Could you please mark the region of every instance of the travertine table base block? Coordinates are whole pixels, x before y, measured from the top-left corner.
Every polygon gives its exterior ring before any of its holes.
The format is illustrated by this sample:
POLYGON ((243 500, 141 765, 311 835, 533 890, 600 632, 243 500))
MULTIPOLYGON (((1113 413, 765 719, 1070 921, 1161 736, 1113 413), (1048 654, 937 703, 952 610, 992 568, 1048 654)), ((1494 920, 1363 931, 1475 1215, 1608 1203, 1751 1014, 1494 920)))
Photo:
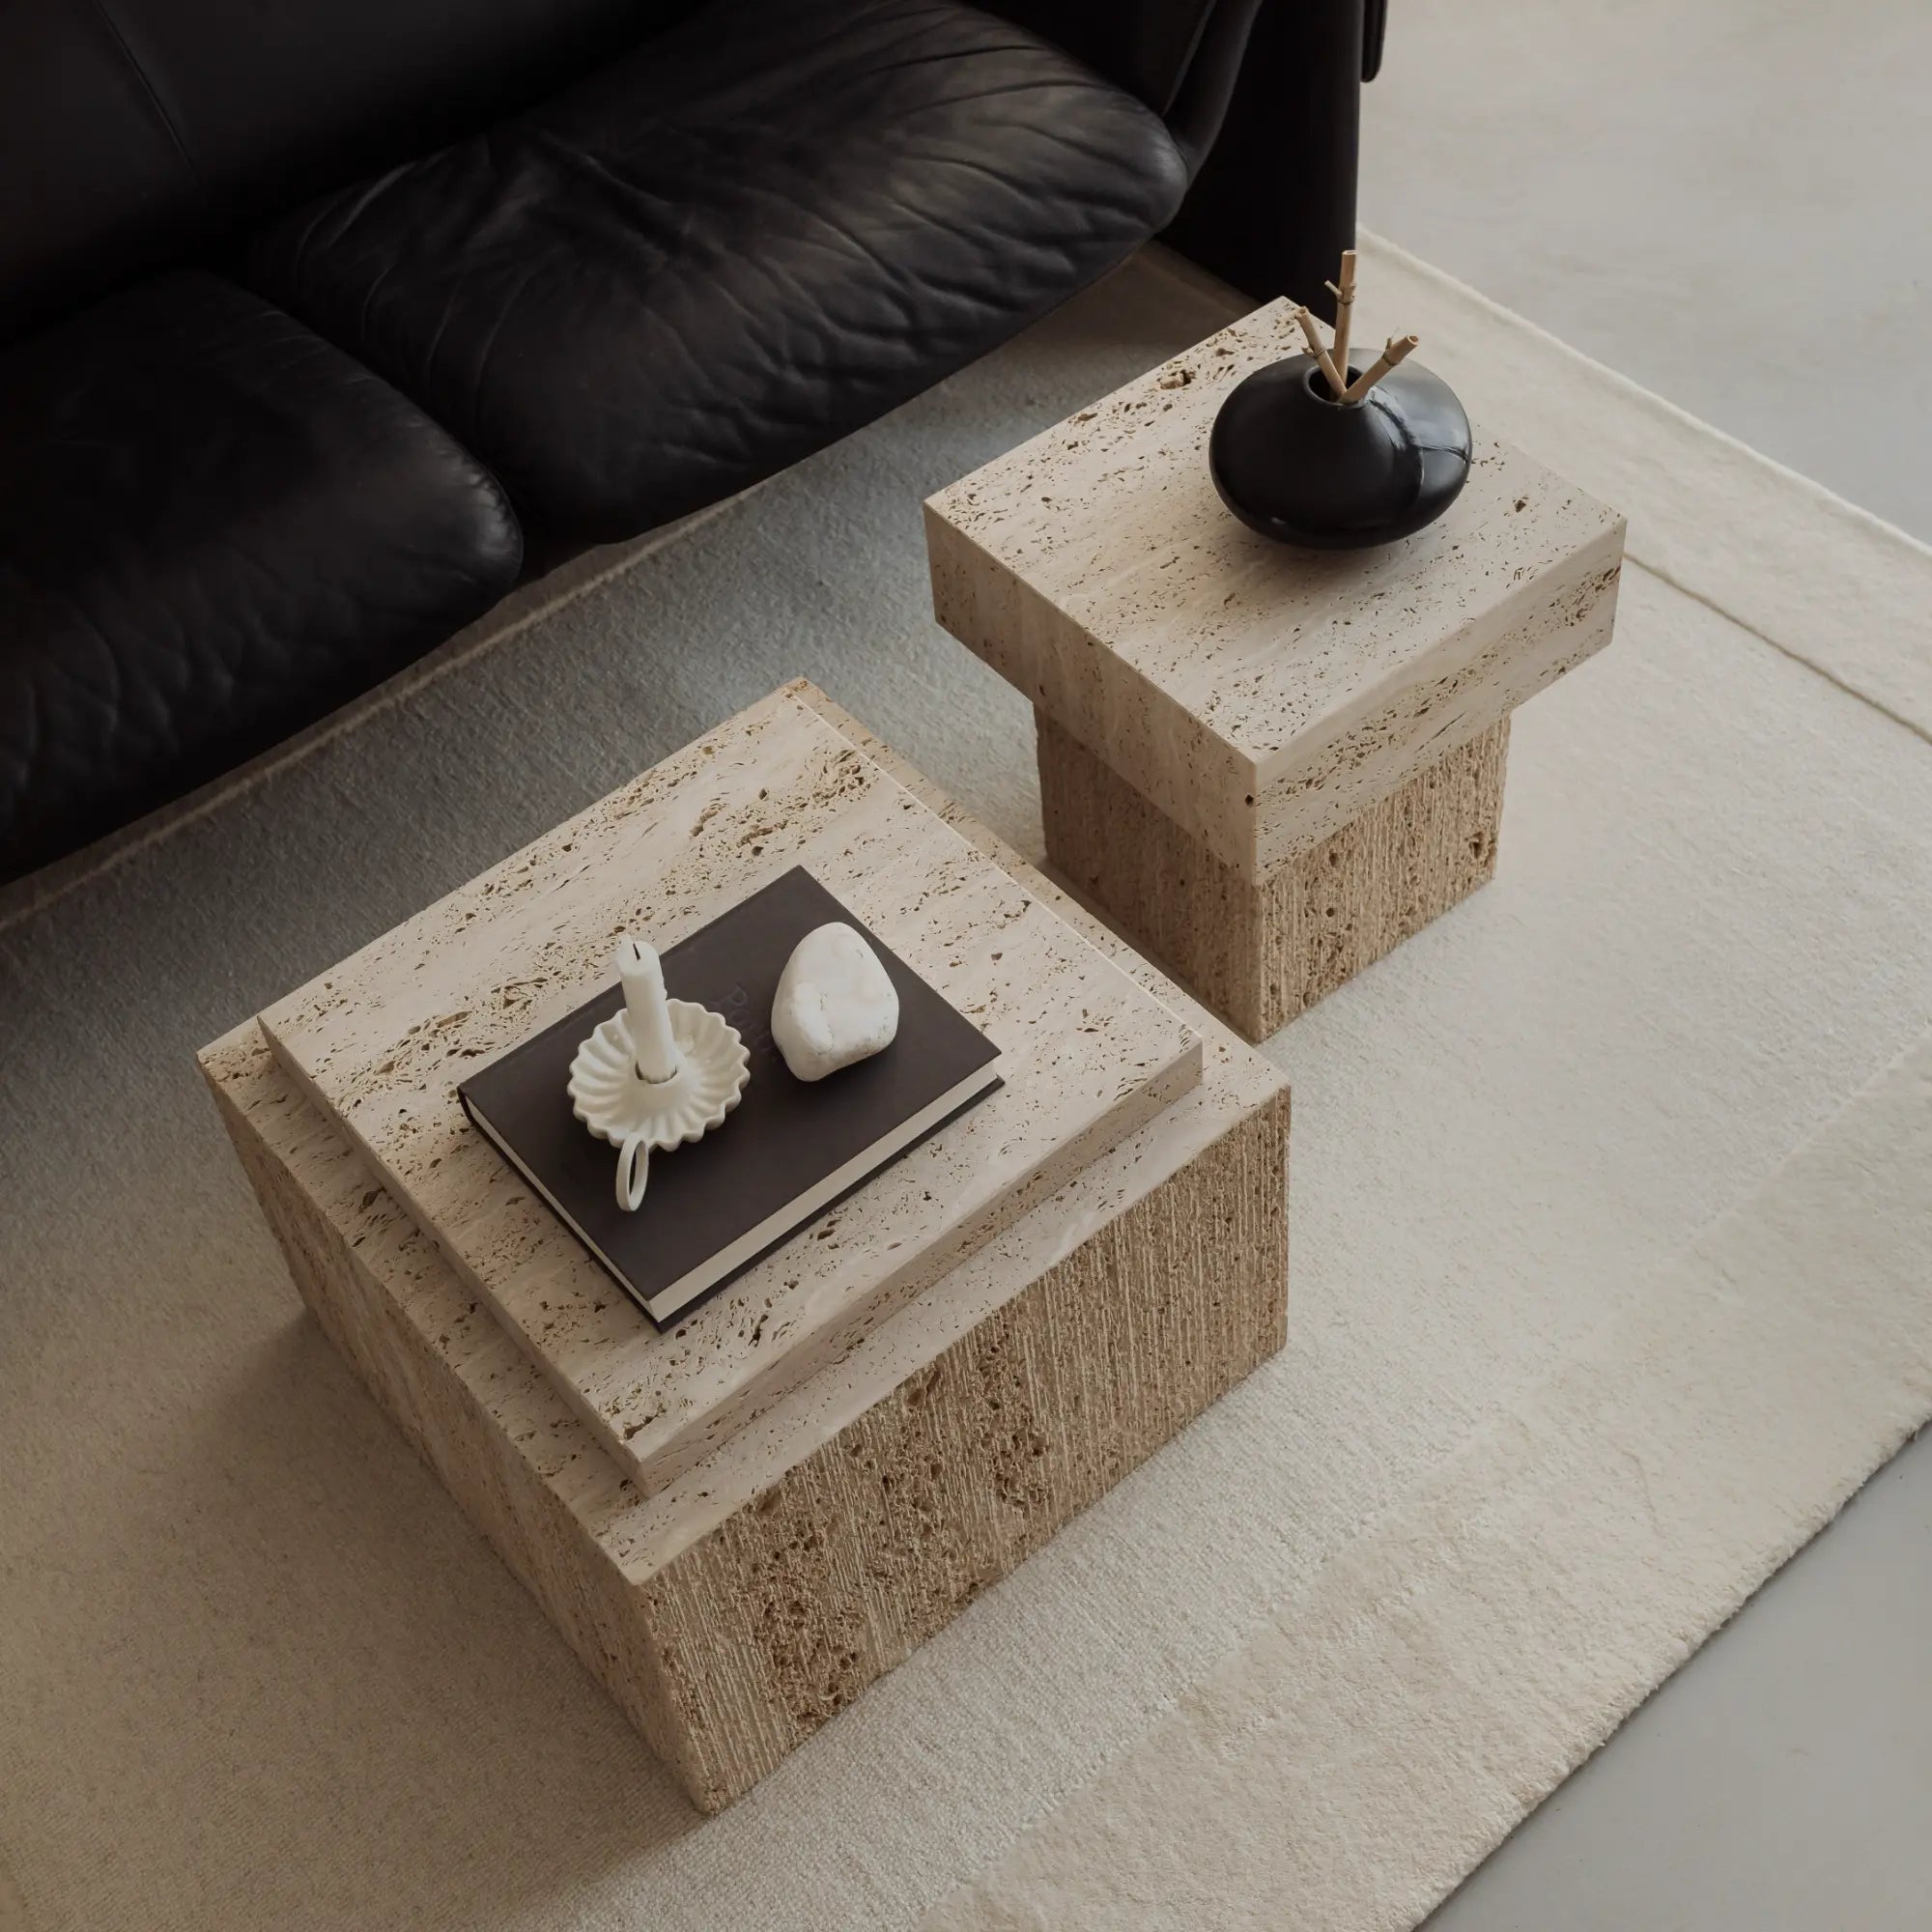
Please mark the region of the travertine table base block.
POLYGON ((688 1472, 648 1495, 375 1176, 366 1156, 296 1083, 252 1020, 204 1051, 202 1068, 303 1300, 375 1396, 701 1809, 723 1807, 1286 1340, 1286 1080, 816 692, 794 686, 804 699, 1202 1032, 1207 1056, 1202 1084, 688 1472))
POLYGON ((1507 717, 1412 779, 1257 885, 1165 813, 1037 708, 1041 802, 1049 860, 1077 889, 1099 904, 1144 951, 1166 965, 1206 1003, 1252 1039, 1272 1034, 1489 880, 1495 867, 1509 732, 1507 717))

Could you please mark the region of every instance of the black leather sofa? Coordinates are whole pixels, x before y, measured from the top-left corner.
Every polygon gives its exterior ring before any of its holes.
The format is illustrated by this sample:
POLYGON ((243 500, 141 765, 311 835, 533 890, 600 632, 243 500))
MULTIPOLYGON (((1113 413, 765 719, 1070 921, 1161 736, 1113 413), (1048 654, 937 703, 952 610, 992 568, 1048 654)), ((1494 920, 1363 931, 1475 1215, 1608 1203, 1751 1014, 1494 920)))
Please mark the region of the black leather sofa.
POLYGON ((540 569, 719 500, 868 421, 1009 337, 1161 231, 1256 293, 1315 288, 1352 230, 1356 94, 1380 42, 1377 0, 991 0, 991 12, 946 0, 0 0, 0 880, 35 869, 251 757, 409 664, 540 569))

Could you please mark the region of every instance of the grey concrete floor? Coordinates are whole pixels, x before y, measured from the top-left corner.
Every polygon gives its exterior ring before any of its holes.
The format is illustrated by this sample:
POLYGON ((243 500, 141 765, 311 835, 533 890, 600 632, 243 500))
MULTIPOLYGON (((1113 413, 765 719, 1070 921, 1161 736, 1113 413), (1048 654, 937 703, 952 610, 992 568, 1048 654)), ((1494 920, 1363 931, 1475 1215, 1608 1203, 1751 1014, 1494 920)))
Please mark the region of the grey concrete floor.
POLYGON ((1393 0, 1385 72, 1364 95, 1363 222, 1685 408, 1926 541, 1932 536, 1932 3, 1920 0, 1634 0, 1591 6, 1534 5, 1525 0, 1393 0))
MULTIPOLYGON (((1522 0, 1395 0, 1385 71, 1365 101, 1363 221, 1690 411, 1926 540, 1932 528, 1932 0, 1624 0, 1612 7, 1529 6, 1522 0)), ((1431 1932, 1919 1931, 1932 1924, 1932 1435, 1899 1458, 1438 1911, 1431 1932)))

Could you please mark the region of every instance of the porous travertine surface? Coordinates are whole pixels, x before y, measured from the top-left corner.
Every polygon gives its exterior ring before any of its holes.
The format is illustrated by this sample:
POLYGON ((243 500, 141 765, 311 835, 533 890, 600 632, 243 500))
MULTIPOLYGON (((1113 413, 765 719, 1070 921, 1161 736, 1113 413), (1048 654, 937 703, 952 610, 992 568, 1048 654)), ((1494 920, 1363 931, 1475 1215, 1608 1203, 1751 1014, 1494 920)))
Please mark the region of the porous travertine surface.
POLYGON ((1190 1026, 1204 1042, 1202 1078, 1172 1105, 696 1463, 648 1494, 386 1188, 362 1150, 318 1107, 251 1022, 204 1051, 203 1068, 302 1294, 339 1348, 568 1640, 705 1809, 727 1802, 1251 1368, 1280 1348, 1286 1331, 1285 1078, 813 691, 792 688, 806 702, 1190 1026))
MULTIPOLYGON (((839 732, 793 691, 765 699, 266 1010, 262 1029, 311 1100, 345 1128, 384 1182, 645 1490, 668 1484, 1087 1165, 1156 1116, 1201 1077, 1199 1034, 839 732), (802 864, 992 1038, 1005 1054, 1005 1086, 666 1332, 655 1329, 464 1115, 454 1090, 461 1077, 582 1003, 608 979, 611 940, 630 930, 667 947, 788 868, 802 864)), ((676 1187, 675 1153, 654 1162, 653 1188, 676 1187)))
POLYGON ((1507 717, 1373 805, 1275 872, 1259 889, 1154 808, 1100 760, 1041 713, 1037 724, 1042 810, 1053 862, 1078 890, 1110 907, 1134 941, 1251 1039, 1269 1036, 1492 878, 1496 862, 1510 724, 1507 717))
POLYGON ((1287 302, 1272 303, 932 497, 925 509, 935 611, 942 623, 1165 814, 1257 884, 1470 740, 1609 639, 1625 520, 1510 445, 1481 435, 1463 495, 1436 524, 1399 544, 1328 555, 1286 548, 1246 529, 1220 504, 1208 470, 1207 442, 1219 404, 1245 374, 1302 348, 1287 302))

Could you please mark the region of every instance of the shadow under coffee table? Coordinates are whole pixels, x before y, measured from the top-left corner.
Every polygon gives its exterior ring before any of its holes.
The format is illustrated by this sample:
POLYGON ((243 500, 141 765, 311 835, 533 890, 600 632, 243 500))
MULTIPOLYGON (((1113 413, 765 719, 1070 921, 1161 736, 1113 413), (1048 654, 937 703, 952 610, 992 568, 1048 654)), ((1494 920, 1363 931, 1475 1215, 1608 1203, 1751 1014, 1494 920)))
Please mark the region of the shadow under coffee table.
MULTIPOLYGON (((1284 1342, 1288 1093, 1284 1077, 809 685, 793 685, 747 710, 204 1050, 202 1066, 299 1292, 335 1344, 700 1807, 725 1804, 1284 1342), (674 941, 794 865, 804 865, 1003 1048, 1008 1085, 668 1328, 654 1329, 460 1114, 457 1080, 598 992, 617 930, 674 941)), ((673 1153, 650 1184, 676 1186, 673 1153)))
POLYGON ((935 612, 941 623, 1035 703, 1047 853, 1055 867, 1250 1039, 1270 1034, 1490 878, 1495 865, 1511 710, 1609 641, 1625 520, 1510 446, 1478 434, 1471 476, 1436 525, 1382 550, 1335 554, 1288 550, 1243 527, 1219 502, 1208 472, 1207 442, 1218 406, 1245 375, 1303 347, 1287 302, 1273 302, 938 494, 924 506, 935 612))

